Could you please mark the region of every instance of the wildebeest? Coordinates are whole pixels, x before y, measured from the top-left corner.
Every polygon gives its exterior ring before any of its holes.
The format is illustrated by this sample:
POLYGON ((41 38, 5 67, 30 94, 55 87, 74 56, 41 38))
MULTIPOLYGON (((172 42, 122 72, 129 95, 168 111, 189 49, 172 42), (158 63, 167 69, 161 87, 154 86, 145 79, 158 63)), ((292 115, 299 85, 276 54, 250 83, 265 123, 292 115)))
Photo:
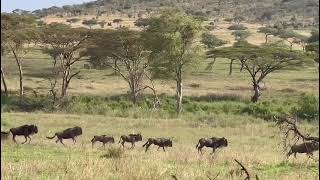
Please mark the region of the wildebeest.
POLYGON ((75 144, 76 140, 75 137, 80 136, 78 135, 82 135, 82 128, 77 126, 75 127, 66 129, 63 131, 55 133, 55 135, 51 137, 46 137, 49 139, 53 139, 56 135, 58 139, 56 141, 57 144, 59 140, 60 142, 60 143, 64 145, 65 144, 61 141, 64 139, 69 139, 71 138, 75 144))
POLYGON ((17 143, 15 139, 16 136, 23 136, 25 137, 25 141, 21 144, 23 144, 27 142, 27 136, 29 139, 29 145, 31 141, 30 135, 32 135, 38 133, 38 130, 37 126, 33 125, 24 125, 19 127, 13 128, 11 128, 10 131, 12 135, 12 138, 15 143, 17 143))
POLYGON ((142 138, 141 133, 137 133, 139 134, 129 134, 128 136, 124 135, 121 136, 119 141, 118 143, 122 142, 121 143, 121 144, 123 147, 124 149, 124 143, 127 142, 131 143, 132 146, 131 147, 132 149, 135 145, 135 142, 142 141, 142 138))
POLYGON ((149 146, 153 144, 158 146, 158 151, 161 146, 163 149, 163 151, 165 151, 165 147, 172 147, 172 141, 171 139, 163 138, 149 138, 148 141, 142 146, 144 147, 146 146, 145 152, 147 152, 147 151, 149 147, 149 146))
POLYGON ((114 139, 113 137, 109 137, 105 135, 100 135, 102 136, 94 136, 92 140, 91 139, 92 145, 93 148, 94 144, 94 143, 98 141, 103 143, 103 147, 105 148, 105 144, 108 143, 114 143, 114 139))
POLYGON ((8 139, 9 135, 9 132, 5 132, 1 131, 1 140, 3 140, 8 139))
POLYGON ((315 141, 311 141, 313 142, 305 142, 301 144, 291 146, 290 150, 287 154, 288 159, 290 155, 294 154, 295 159, 296 157, 296 153, 306 153, 308 155, 312 155, 313 152, 319 150, 319 143, 315 141))
POLYGON ((199 139, 198 144, 197 142, 196 148, 198 149, 198 153, 201 152, 202 154, 202 149, 204 146, 207 147, 211 147, 213 150, 212 154, 213 153, 214 153, 217 148, 226 147, 228 146, 228 142, 226 138, 222 137, 222 138, 211 137, 213 138, 203 138, 199 139))

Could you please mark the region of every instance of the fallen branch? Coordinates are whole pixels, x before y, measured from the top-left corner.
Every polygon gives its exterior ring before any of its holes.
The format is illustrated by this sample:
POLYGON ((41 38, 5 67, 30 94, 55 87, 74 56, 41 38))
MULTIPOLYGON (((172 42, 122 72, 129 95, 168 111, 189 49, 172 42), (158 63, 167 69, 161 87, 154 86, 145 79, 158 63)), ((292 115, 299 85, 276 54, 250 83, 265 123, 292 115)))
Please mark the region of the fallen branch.
POLYGON ((213 178, 211 178, 208 174, 207 177, 209 180, 214 180, 219 176, 220 172, 213 178))
POLYGON ((246 176, 245 180, 250 180, 250 175, 246 168, 241 164, 238 160, 234 159, 237 163, 240 167, 241 165, 241 170, 245 172, 246 176))

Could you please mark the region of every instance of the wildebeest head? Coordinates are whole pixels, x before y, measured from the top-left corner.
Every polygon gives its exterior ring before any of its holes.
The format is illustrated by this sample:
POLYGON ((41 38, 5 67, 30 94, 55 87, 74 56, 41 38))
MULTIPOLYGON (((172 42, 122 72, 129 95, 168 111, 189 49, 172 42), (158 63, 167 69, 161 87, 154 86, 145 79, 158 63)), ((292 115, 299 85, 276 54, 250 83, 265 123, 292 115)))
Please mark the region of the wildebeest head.
POLYGON ((38 129, 37 126, 33 125, 30 125, 30 128, 33 133, 36 134, 38 133, 38 129))
POLYGON ((168 140, 168 146, 171 147, 172 147, 172 140, 168 140))
POLYGON ((113 143, 115 142, 113 136, 111 139, 112 144, 113 143))
POLYGON ((142 141, 142 136, 140 132, 139 132, 136 137, 136 141, 142 141))
POLYGON ((226 138, 224 137, 222 137, 221 140, 221 145, 225 147, 229 146, 228 145, 228 142, 226 138))
POLYGON ((137 141, 142 141, 142 136, 140 132, 137 134, 129 134, 129 136, 134 137, 134 140, 137 141))

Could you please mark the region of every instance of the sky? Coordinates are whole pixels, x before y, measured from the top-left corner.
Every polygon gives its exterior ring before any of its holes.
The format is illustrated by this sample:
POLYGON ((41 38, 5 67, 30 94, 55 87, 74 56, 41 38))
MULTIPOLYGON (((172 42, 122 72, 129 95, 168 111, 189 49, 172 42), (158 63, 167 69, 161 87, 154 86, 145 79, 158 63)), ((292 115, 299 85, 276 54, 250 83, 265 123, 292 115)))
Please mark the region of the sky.
POLYGON ((20 9, 24 10, 31 11, 38 9, 47 8, 53 6, 61 7, 61 6, 65 5, 80 4, 84 2, 88 2, 93 0, 1 0, 1 12, 10 12, 15 9, 20 9))

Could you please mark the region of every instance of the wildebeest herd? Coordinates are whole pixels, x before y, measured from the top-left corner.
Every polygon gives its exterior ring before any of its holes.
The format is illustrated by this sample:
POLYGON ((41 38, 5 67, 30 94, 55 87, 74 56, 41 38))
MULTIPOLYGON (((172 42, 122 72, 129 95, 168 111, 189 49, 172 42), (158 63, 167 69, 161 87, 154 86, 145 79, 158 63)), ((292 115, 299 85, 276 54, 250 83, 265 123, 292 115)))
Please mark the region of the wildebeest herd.
MULTIPOLYGON (((31 141, 31 135, 38 133, 38 127, 35 125, 24 125, 15 128, 11 128, 8 132, 1 132, 1 140, 8 139, 10 133, 12 134, 12 138, 15 143, 17 143, 15 136, 24 136, 25 140, 22 144, 26 143, 29 137, 29 145, 31 141)), ((202 147, 208 147, 213 149, 212 153, 214 153, 216 149, 228 146, 228 140, 224 137, 220 138, 214 137, 209 138, 200 138, 196 146, 198 153, 202 153, 202 147)), ((60 132, 55 133, 53 137, 47 137, 45 138, 52 139, 57 136, 56 144, 59 142, 64 145, 63 139, 72 139, 74 144, 76 141, 76 137, 82 135, 82 128, 77 126, 75 127, 66 129, 60 132)), ((308 155, 312 154, 312 152, 319 150, 319 143, 315 142, 306 142, 299 145, 293 145, 287 155, 288 158, 292 153, 296 158, 296 153, 305 153, 308 155)), ((172 147, 172 138, 148 138, 147 142, 141 146, 146 148, 145 153, 152 144, 158 146, 158 151, 161 147, 164 152, 166 147, 172 147)), ((131 143, 131 149, 135 147, 135 142, 142 141, 142 137, 141 132, 137 134, 122 135, 118 143, 122 143, 121 144, 124 149, 124 142, 131 143)), ((93 147, 96 142, 101 142, 105 149, 105 144, 110 143, 114 143, 114 137, 103 135, 98 136, 94 136, 91 141, 93 147)))

